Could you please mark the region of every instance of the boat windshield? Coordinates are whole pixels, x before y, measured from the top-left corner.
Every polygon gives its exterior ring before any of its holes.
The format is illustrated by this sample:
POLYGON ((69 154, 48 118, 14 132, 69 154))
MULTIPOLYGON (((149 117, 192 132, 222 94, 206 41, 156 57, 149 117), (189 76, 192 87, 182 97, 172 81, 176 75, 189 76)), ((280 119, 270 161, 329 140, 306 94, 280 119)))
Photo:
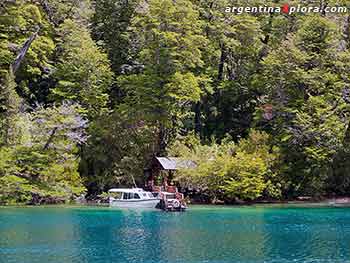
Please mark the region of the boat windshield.
POLYGON ((126 192, 122 191, 120 192, 116 191, 114 192, 109 192, 109 196, 116 199, 128 200, 133 199, 147 199, 154 198, 153 194, 149 192, 145 192, 141 191, 136 193, 137 192, 126 192))
POLYGON ((132 193, 124 193, 123 196, 123 200, 134 199, 134 194, 132 193))

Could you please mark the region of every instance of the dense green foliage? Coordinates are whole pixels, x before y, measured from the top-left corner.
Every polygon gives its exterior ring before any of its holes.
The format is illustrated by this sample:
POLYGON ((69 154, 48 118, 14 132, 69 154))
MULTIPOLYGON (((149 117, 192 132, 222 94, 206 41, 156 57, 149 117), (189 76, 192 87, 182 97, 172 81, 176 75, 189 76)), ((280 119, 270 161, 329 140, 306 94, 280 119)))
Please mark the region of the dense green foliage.
MULTIPOLYGON (((350 189, 350 133, 349 129, 350 81, 350 16, 346 14, 321 13, 317 14, 234 14, 225 12, 226 6, 245 6, 247 1, 205 0, 80 0, 3 0, 0 8, 0 203, 30 203, 67 201, 85 193, 94 197, 113 186, 144 185, 144 169, 148 168, 154 156, 175 156, 196 161, 197 168, 178 171, 173 179, 183 187, 194 188, 214 199, 222 199, 227 201, 288 198, 303 195, 319 196, 331 194, 345 195, 350 189)), ((249 6, 282 6, 283 1, 257 1, 249 1, 249 6)), ((347 1, 304 1, 308 4, 346 5, 347 1)))
POLYGON ((177 180, 183 185, 194 187, 208 193, 216 198, 223 198, 231 200, 236 198, 254 200, 262 196, 273 198, 280 198, 282 193, 281 190, 282 185, 277 175, 280 159, 279 148, 270 146, 270 137, 265 133, 252 130, 247 139, 242 139, 237 145, 229 139, 225 139, 221 144, 213 143, 209 145, 201 145, 197 139, 192 136, 186 137, 178 141, 172 146, 171 153, 197 162, 197 167, 193 169, 183 169, 178 173, 177 180))
POLYGON ((85 192, 84 186, 77 170, 78 164, 76 157, 78 150, 77 143, 82 143, 86 141, 85 129, 87 122, 79 116, 80 106, 74 105, 70 105, 65 103, 59 107, 55 106, 48 108, 39 107, 29 113, 21 113, 17 114, 14 130, 16 141, 2 146, 0 152, 1 156, 0 169, 0 174, 2 185, 0 189, 0 200, 5 203, 18 202, 35 202, 42 199, 57 200, 68 200, 75 195, 79 195, 85 192))

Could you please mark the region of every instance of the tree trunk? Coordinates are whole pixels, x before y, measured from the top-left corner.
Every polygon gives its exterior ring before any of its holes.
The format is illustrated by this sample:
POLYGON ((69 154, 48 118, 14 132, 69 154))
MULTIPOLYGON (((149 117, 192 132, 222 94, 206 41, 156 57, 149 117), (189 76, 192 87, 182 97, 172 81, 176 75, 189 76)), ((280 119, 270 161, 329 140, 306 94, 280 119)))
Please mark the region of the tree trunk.
POLYGON ((36 31, 36 32, 33 33, 24 44, 12 65, 11 64, 13 74, 15 75, 20 66, 24 59, 31 45, 38 35, 39 31, 40 31, 40 27, 38 27, 36 31))
POLYGON ((52 131, 49 138, 44 147, 43 150, 47 150, 50 145, 51 144, 56 133, 58 128, 56 126, 52 131))
POLYGON ((47 15, 49 19, 49 20, 54 26, 58 26, 60 24, 58 23, 54 20, 54 12, 51 8, 47 1, 45 0, 41 0, 40 3, 42 8, 47 15))
POLYGON ((195 130, 196 134, 199 134, 201 138, 201 132, 202 128, 201 121, 201 103, 199 102, 198 101, 195 105, 195 110, 194 108, 195 114, 195 130))
POLYGON ((161 123, 159 123, 158 130, 159 128, 158 135, 158 144, 157 146, 158 148, 155 153, 157 155, 155 156, 160 156, 164 155, 166 148, 166 130, 163 124, 161 123))
POLYGON ((219 63, 218 68, 218 79, 217 77, 218 82, 222 81, 223 80, 224 66, 226 58, 226 53, 224 44, 221 44, 221 54, 219 63))

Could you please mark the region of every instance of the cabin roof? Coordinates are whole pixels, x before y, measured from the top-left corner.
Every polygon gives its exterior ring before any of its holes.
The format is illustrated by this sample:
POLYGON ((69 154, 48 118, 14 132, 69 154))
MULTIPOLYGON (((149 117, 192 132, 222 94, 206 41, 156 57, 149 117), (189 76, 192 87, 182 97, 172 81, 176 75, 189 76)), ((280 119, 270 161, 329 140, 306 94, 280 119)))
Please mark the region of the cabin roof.
POLYGON ((194 168, 196 167, 196 163, 190 160, 185 160, 180 158, 174 157, 156 157, 156 159, 164 170, 176 170, 186 168, 194 168))

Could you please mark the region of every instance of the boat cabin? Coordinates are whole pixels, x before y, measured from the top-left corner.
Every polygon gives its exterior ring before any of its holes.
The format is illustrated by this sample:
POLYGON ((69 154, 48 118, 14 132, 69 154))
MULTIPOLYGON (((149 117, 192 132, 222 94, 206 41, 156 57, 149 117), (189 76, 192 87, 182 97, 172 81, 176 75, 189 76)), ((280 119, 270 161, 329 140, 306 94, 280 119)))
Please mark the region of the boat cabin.
POLYGON ((128 189, 124 188, 126 189, 111 189, 108 191, 110 197, 115 199, 118 200, 134 200, 149 199, 153 199, 154 197, 151 192, 147 192, 140 188, 136 188, 128 189))
POLYGON ((156 208, 160 201, 157 197, 156 199, 151 192, 147 192, 142 189, 138 188, 134 188, 126 189, 121 188, 119 189, 109 189, 109 200, 110 206, 114 207, 125 208, 156 208))

